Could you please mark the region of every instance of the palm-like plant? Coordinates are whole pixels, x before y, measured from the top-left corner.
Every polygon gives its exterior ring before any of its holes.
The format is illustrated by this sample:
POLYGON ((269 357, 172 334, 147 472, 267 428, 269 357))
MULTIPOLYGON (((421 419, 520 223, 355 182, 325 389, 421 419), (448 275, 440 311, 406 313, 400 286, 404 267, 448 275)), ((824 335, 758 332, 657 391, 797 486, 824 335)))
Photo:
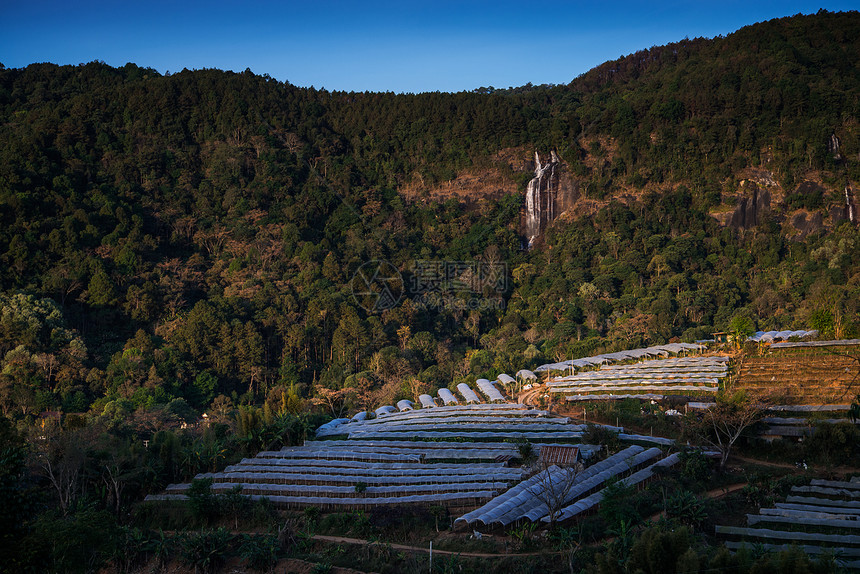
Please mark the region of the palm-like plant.
POLYGON ((270 534, 261 535, 243 534, 239 551, 241 557, 250 568, 262 572, 270 572, 277 562, 280 546, 277 536, 270 534))
POLYGON ((702 523, 707 517, 705 502, 699 499, 691 492, 686 490, 682 490, 669 498, 666 502, 666 512, 669 517, 678 519, 683 523, 690 526, 696 526, 702 523))
POLYGON ((226 560, 233 537, 225 528, 219 528, 215 530, 209 529, 187 535, 182 542, 181 551, 184 559, 187 564, 194 567, 195 573, 200 572, 207 573, 215 571, 226 560))

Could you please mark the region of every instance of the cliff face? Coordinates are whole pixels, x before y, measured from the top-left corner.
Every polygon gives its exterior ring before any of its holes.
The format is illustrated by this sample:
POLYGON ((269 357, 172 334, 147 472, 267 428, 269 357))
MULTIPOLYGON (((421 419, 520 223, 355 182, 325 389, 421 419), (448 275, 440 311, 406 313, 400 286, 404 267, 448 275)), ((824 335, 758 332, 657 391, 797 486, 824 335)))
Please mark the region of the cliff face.
POLYGON ((769 171, 761 169, 747 169, 744 173, 737 192, 724 197, 727 206, 733 204, 733 209, 716 211, 713 215, 721 224, 738 229, 748 229, 756 227, 771 217, 781 224, 785 234, 798 238, 835 227, 845 220, 857 223, 857 206, 851 183, 847 184, 841 192, 823 183, 819 174, 811 172, 793 188, 787 190, 780 186, 769 171))
MULTIPOLYGON (((427 187, 416 181, 399 189, 407 200, 419 203, 457 199, 465 209, 475 209, 485 202, 497 201, 504 196, 516 193, 523 193, 521 218, 518 226, 525 248, 539 247, 547 228, 560 218, 568 220, 592 216, 611 201, 634 205, 645 191, 670 192, 676 184, 648 185, 643 188, 626 185, 620 179, 610 196, 600 199, 582 195, 587 179, 576 176, 554 150, 545 155, 520 148, 508 148, 496 153, 489 165, 460 172, 453 180, 427 187), (524 189, 516 184, 515 174, 532 174, 524 189)), ((711 214, 721 225, 740 230, 753 229, 772 218, 781 225, 786 236, 801 239, 810 234, 829 230, 846 220, 858 223, 858 208, 856 195, 850 183, 838 190, 825 183, 825 174, 811 171, 790 189, 783 188, 773 171, 765 167, 745 168, 734 175, 740 181, 734 191, 723 191, 721 204, 712 209, 711 214)), ((600 160, 581 147, 582 162, 590 170, 601 170, 599 160, 611 164, 614 160, 614 142, 607 139, 601 146, 606 153, 600 160)))
MULTIPOLYGON (((829 230, 845 220, 858 222, 858 208, 852 186, 848 184, 840 193, 824 184, 818 174, 811 173, 791 190, 786 191, 779 185, 773 173, 766 169, 749 168, 738 174, 741 178, 737 192, 723 195, 723 203, 711 213, 722 225, 741 230, 753 229, 772 218, 780 223, 786 235, 800 239, 809 234, 829 230)), ((580 192, 581 183, 553 151, 543 157, 536 151, 533 163, 528 161, 517 167, 522 170, 533 171, 534 176, 526 186, 522 219, 520 226, 526 248, 531 248, 540 244, 547 228, 559 217, 574 218, 589 216, 610 200, 585 199, 580 192)), ((641 190, 627 189, 614 194, 612 199, 630 204, 636 202, 641 190)))
POLYGON ((730 226, 741 229, 751 228, 761 223, 771 210, 771 194, 767 187, 762 187, 755 183, 752 183, 745 186, 750 190, 745 192, 738 199, 737 205, 728 222, 730 226))

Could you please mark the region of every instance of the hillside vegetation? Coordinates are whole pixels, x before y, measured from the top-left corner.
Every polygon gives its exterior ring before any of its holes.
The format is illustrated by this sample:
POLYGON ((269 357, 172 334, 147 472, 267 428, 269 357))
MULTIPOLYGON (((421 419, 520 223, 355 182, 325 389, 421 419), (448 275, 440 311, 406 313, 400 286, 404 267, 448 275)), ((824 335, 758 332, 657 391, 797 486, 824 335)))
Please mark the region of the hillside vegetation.
POLYGON ((858 226, 844 221, 845 189, 860 176, 860 13, 822 13, 756 24, 723 38, 685 40, 606 63, 563 86, 427 94, 349 93, 300 88, 255 74, 200 70, 166 75, 132 64, 117 69, 98 62, 77 66, 42 64, 0 71, 0 302, 0 400, 5 414, 21 419, 46 410, 124 414, 157 410, 178 399, 197 411, 270 401, 271 407, 349 388, 349 406, 396 400, 467 378, 512 371, 561 356, 670 340, 704 338, 742 313, 762 328, 815 327, 834 337, 857 333, 860 286, 858 226), (524 251, 519 223, 530 154, 557 149, 589 210, 573 209, 547 231, 540 249, 524 251), (352 295, 352 276, 365 261, 389 260, 405 279, 404 297, 391 309, 369 314, 352 295), (467 266, 454 267, 457 281, 436 285, 431 299, 421 289, 415 262, 478 262, 508 272, 493 281, 463 275, 467 266), (773 203, 740 226, 715 217, 770 180, 773 203), (430 191, 471 173, 493 175, 486 190, 433 202, 430 191), (812 224, 795 228, 798 213, 812 224))

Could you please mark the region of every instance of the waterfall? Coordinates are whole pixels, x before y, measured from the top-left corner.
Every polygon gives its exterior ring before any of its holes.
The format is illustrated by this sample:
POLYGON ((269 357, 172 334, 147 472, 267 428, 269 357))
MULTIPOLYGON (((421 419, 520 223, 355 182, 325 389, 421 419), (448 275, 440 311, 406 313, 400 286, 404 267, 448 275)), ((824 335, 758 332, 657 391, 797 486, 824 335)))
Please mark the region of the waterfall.
POLYGON ((532 247, 534 242, 543 230, 544 224, 552 221, 555 216, 554 212, 555 202, 553 193, 552 182, 555 176, 556 167, 560 161, 556 153, 552 150, 549 162, 545 166, 541 162, 539 154, 535 151, 535 177, 529 181, 526 191, 526 233, 528 241, 528 248, 532 247), (544 208, 544 199, 545 195, 546 207, 544 208))
POLYGON ((848 220, 852 223, 856 222, 855 221, 854 205, 851 200, 852 192, 850 185, 845 187, 845 195, 847 212, 848 220))
POLYGON ((526 232, 529 249, 532 245, 534 240, 540 232, 540 197, 539 197, 542 168, 539 155, 535 151, 535 160, 536 166, 535 173, 535 177, 528 182, 526 193, 526 232))
POLYGON ((555 151, 551 151, 550 163, 548 166, 549 173, 547 178, 548 186, 547 199, 548 207, 547 214, 548 212, 547 223, 552 222, 555 218, 555 196, 553 192, 552 185, 553 180, 556 179, 556 168, 560 161, 555 151))

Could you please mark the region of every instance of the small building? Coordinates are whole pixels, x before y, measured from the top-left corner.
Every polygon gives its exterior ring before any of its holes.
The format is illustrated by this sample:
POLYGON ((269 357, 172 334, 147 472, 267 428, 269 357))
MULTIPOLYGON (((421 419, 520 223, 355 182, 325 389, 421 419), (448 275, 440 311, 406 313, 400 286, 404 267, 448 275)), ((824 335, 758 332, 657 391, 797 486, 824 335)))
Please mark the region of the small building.
POLYGON ((565 467, 569 467, 576 466, 581 464, 581 454, 579 448, 575 446, 544 445, 540 448, 539 459, 538 458, 539 466, 545 468, 554 465, 565 467))

